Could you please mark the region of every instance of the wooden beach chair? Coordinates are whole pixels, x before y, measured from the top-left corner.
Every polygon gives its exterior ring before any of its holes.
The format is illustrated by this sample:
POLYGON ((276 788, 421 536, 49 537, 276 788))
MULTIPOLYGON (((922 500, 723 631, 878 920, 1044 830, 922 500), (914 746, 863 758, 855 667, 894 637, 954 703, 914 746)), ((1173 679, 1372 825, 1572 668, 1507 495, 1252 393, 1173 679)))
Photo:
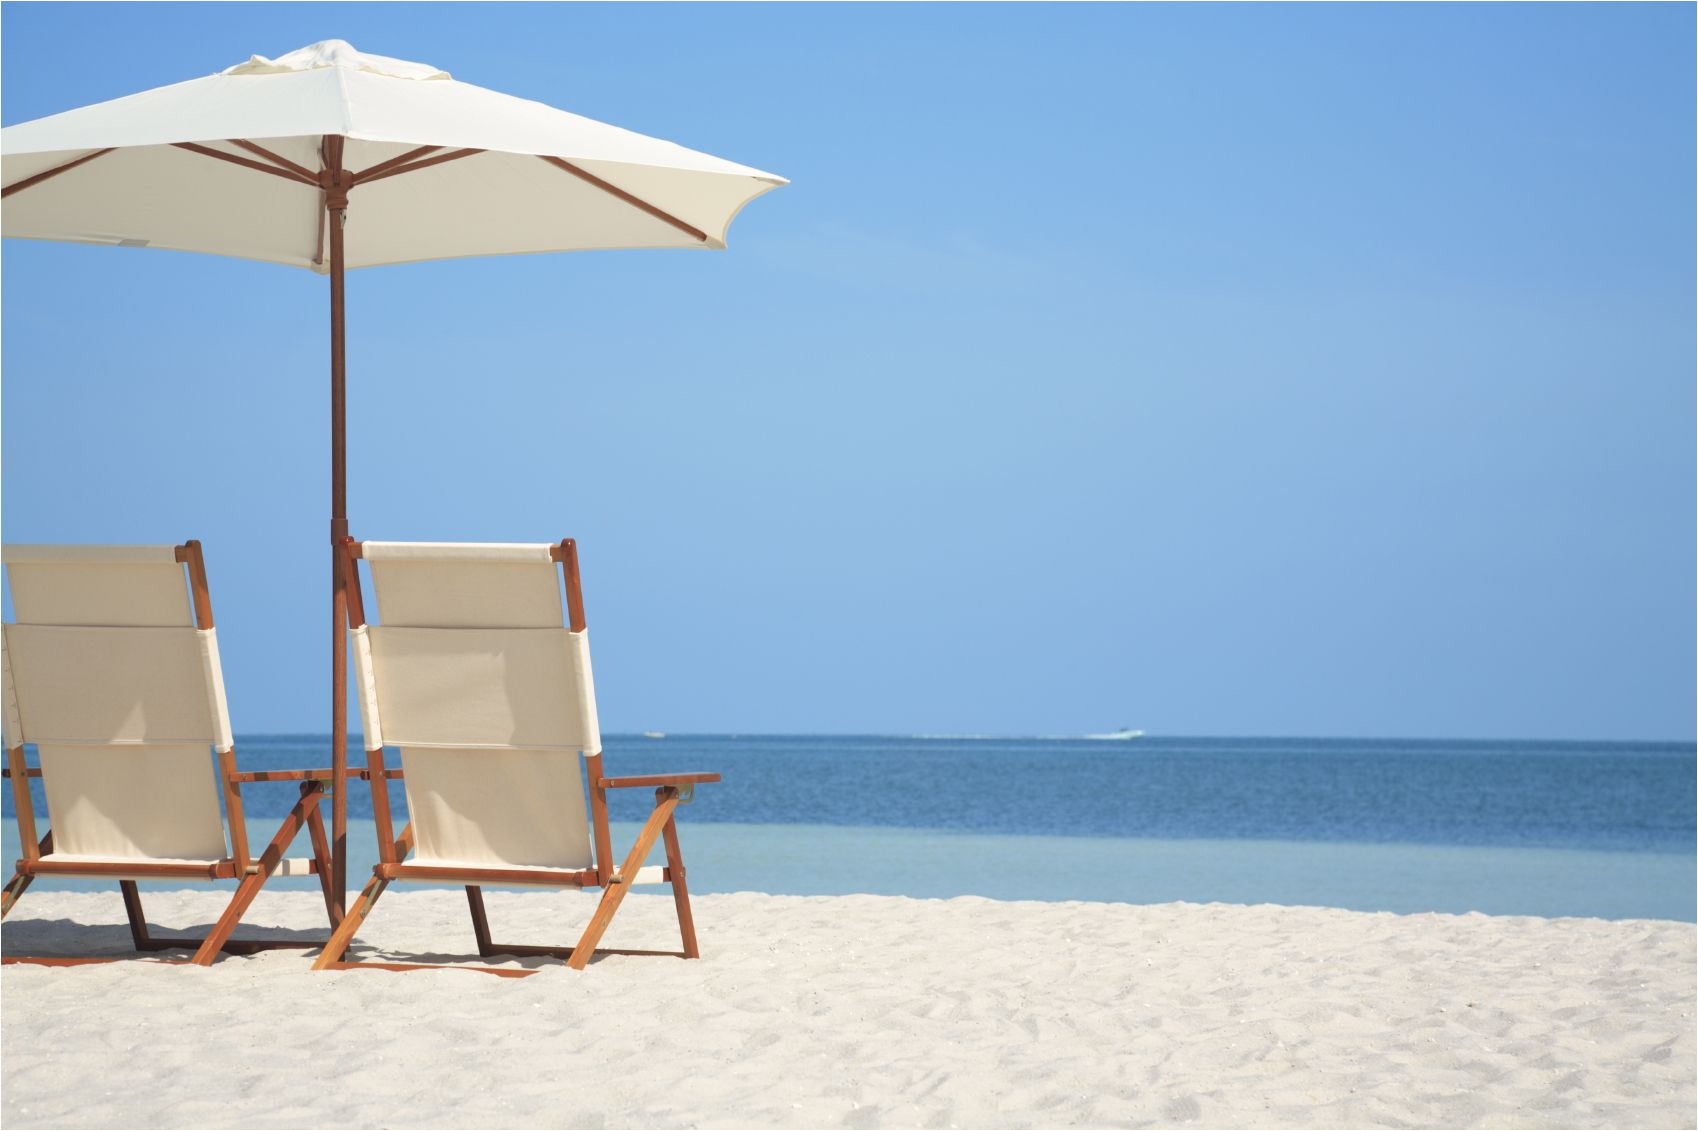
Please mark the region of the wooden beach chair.
MULTIPOLYGON (((570 538, 554 545, 348 542, 342 559, 380 857, 371 879, 315 963, 314 969, 373 967, 395 970, 433 968, 432 964, 344 961, 352 938, 383 892, 396 880, 464 884, 479 956, 559 957, 579 971, 598 953, 699 956, 673 812, 701 784, 720 780, 714 772, 615 778, 605 777, 575 544, 570 538), (564 889, 602 888, 603 894, 575 947, 509 945, 493 942, 481 892, 483 884, 564 889), (632 884, 670 884, 682 939, 682 951, 597 950, 598 944, 632 884), (622 864, 614 864, 606 798, 609 789, 654 788, 655 805, 622 864), (410 820, 397 837, 393 831, 388 782, 403 779, 410 820), (369 564, 380 623, 366 624, 358 561, 369 564), (666 866, 643 867, 658 839, 665 843, 666 866), (399 749, 401 768, 386 767, 384 746, 399 749)), ((511 976, 535 973, 533 969, 455 966, 511 976)))
MULTIPOLYGON (((238 774, 202 551, 197 540, 178 546, 6 546, 1 550, 16 620, 3 626, 3 708, 6 757, 23 856, 4 892, 3 917, 37 877, 105 878, 118 881, 136 950, 193 949, 192 964, 210 965, 221 952, 246 954, 279 947, 312 948, 317 942, 231 939, 234 929, 268 878, 280 872, 319 875, 333 927, 339 916, 330 904, 328 847, 318 809, 323 784, 295 771, 238 774), (205 938, 155 937, 146 926, 137 880, 239 880, 230 902, 205 938), (249 850, 240 785, 256 780, 301 780, 301 797, 257 859, 249 850), (41 778, 51 825, 38 840, 29 782, 41 778), (303 827, 310 831, 313 859, 284 861, 283 854, 303 827), (39 767, 26 765, 25 744, 37 747, 39 767)), ((115 959, 5 956, 2 961, 66 965, 115 959)))

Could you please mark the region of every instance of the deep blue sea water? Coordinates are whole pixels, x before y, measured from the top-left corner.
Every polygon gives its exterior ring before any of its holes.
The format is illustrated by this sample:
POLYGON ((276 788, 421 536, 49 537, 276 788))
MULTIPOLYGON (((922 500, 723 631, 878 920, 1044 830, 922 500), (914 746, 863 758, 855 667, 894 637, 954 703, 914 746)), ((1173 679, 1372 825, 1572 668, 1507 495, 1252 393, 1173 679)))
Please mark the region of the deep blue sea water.
MULTIPOLYGON (((868 891, 921 895, 1312 903, 1359 908, 1694 919, 1698 750, 1692 744, 1293 739, 1142 738, 1130 740, 673 735, 662 740, 609 735, 605 763, 609 774, 716 769, 726 780, 703 788, 681 817, 697 891, 751 889, 809 894, 868 891), (1056 865, 1071 855, 1087 863, 1060 881, 1056 865)), ((329 741, 324 736, 250 736, 237 743, 243 769, 329 766, 329 741)), ((253 830, 293 804, 294 786, 244 787, 253 830)), ((614 796, 614 820, 638 822, 651 801, 644 790, 614 796)), ((368 789, 350 788, 350 814, 363 830, 372 813, 368 789)), ((15 824, 7 821, 7 853, 15 852, 15 824)))

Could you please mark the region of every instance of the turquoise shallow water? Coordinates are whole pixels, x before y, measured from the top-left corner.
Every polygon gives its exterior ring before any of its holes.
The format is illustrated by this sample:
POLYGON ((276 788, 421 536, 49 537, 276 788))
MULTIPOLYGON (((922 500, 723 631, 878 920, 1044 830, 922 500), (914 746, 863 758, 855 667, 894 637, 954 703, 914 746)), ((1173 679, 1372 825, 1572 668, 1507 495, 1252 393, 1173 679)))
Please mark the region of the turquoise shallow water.
MULTIPOLYGON (((1439 912, 1696 920, 1698 871, 1693 856, 1585 850, 1320 842, 987 835, 944 831, 796 825, 741 825, 694 822, 686 809, 680 827, 692 890, 701 893, 753 890, 781 894, 881 894, 931 898, 978 895, 1001 899, 1261 903, 1331 906, 1364 911, 1439 912)), ((350 821, 350 887, 363 883, 376 859, 375 827, 369 820, 350 821)), ((41 881, 42 889, 114 889, 111 882, 41 881)), ((613 826, 616 853, 633 841, 638 825, 620 821, 613 826)), ((15 860, 19 852, 16 823, 8 818, 4 828, 5 860, 15 860)), ((313 888, 315 879, 274 880, 279 888, 313 888)), ((253 820, 250 834, 259 841, 262 823, 253 820)), ((292 854, 305 855, 304 837, 292 854)))

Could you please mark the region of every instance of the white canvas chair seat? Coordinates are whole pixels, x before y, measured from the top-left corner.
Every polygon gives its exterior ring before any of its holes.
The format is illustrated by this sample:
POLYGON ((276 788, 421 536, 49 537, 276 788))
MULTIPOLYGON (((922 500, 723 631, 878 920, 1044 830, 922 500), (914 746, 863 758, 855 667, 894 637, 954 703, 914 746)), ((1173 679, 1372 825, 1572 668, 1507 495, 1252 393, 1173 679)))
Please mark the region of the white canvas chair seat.
POLYGON ((55 848, 42 859, 58 862, 74 859, 212 863, 230 856, 219 800, 219 783, 206 744, 126 746, 120 747, 42 745, 38 749, 55 848))
POLYGON ((415 863, 437 866, 582 870, 594 864, 576 751, 402 747, 408 808, 416 838, 415 863))
POLYGON ((230 857, 212 750, 230 751, 232 743, 214 628, 197 629, 181 562, 173 546, 24 547, 4 549, 16 621, 3 627, 6 746, 31 743, 38 749, 54 838, 50 860, 215 861, 230 857))
POLYGON ((32 743, 105 745, 124 744, 146 745, 198 743, 226 752, 232 745, 215 630, 186 627, 108 627, 8 624, 4 632, 11 688, 7 694, 9 721, 32 743))
POLYGON ((600 742, 586 632, 573 633, 558 625, 551 628, 460 628, 368 626, 355 630, 355 653, 360 685, 368 690, 364 723, 373 742, 403 747, 512 749, 523 748, 599 753, 600 742))
POLYGON ((639 883, 672 883, 679 906, 687 958, 696 954, 681 866, 643 867, 641 859, 665 828, 669 860, 677 853, 671 813, 681 797, 677 789, 662 784, 655 811, 625 867, 610 861, 599 729, 588 641, 577 590, 575 546, 562 544, 350 543, 346 569, 352 649, 380 841, 373 881, 314 966, 341 969, 341 958, 360 921, 391 879, 440 882, 456 877, 467 885, 481 953, 492 954, 479 889, 484 882, 523 887, 604 886, 603 907, 569 962, 581 968, 626 888, 639 883), (389 834, 385 747, 398 748, 410 822, 398 839, 389 834), (366 624, 357 560, 370 566, 377 623, 366 624))
POLYGON ((6 546, 4 553, 18 624, 129 626, 194 626, 189 596, 175 546, 6 546))
POLYGON ((370 565, 383 625, 394 627, 473 628, 561 628, 564 624, 559 575, 552 557, 553 546, 533 544, 400 543, 370 541, 362 544, 363 557, 370 565))
MULTIPOLYGON (((215 958, 265 875, 250 883, 244 819, 234 774, 233 738, 198 542, 177 546, 5 546, 3 556, 16 619, 0 630, 4 738, 25 853, 4 900, 7 912, 35 875, 87 875, 120 880, 138 947, 195 944, 197 963, 215 958), (225 918, 206 940, 149 940, 134 881, 169 876, 172 880, 242 878, 225 918), (52 832, 38 844, 23 748, 34 744, 52 832)), ((284 828, 317 821, 318 786, 311 786, 284 828)))
POLYGON ((400 750, 418 865, 581 870, 593 864, 580 757, 601 752, 586 631, 572 632, 564 625, 559 576, 550 545, 488 544, 364 543, 383 623, 353 629, 356 676, 362 691, 362 725, 370 748, 392 745, 400 750))
POLYGON ((399 748, 419 864, 439 860, 474 861, 490 867, 586 868, 593 864, 580 752, 600 753, 586 636, 562 628, 420 628, 372 626, 355 630, 356 670, 364 692, 362 722, 370 742, 399 748))

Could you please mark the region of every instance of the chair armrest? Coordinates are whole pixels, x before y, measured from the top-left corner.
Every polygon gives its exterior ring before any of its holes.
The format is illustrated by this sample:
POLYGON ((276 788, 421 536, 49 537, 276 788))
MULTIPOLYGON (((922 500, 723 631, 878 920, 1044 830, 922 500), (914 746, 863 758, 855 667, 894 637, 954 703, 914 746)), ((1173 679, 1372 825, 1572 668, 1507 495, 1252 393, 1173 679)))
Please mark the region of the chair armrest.
POLYGON ((321 770, 277 770, 237 772, 230 775, 231 780, 238 783, 260 783, 267 782, 300 781, 312 779, 329 781, 333 776, 331 769, 326 768, 321 770))
POLYGON ((598 787, 606 789, 650 787, 682 786, 721 781, 721 775, 717 773, 699 773, 664 774, 626 777, 604 777, 596 779, 598 787))
MULTIPOLYGON (((231 775, 231 780, 240 783, 248 783, 315 780, 329 781, 334 775, 330 768, 307 770, 277 770, 238 772, 231 775)), ((369 767, 349 767, 345 771, 346 778, 370 779, 369 767)), ((402 770, 387 770, 384 777, 392 779, 402 777, 402 770)))

